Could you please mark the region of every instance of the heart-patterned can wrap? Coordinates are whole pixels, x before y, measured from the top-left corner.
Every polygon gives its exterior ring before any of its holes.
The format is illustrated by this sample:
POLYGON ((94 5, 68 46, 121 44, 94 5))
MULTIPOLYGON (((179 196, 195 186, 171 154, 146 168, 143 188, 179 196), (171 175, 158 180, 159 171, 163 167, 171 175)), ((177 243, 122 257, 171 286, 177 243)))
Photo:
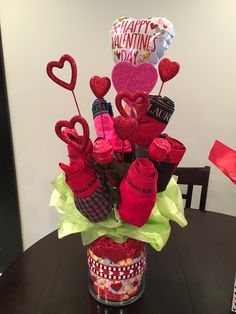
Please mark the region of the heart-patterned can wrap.
POLYGON ((103 303, 109 305, 125 305, 133 302, 142 295, 144 288, 144 275, 146 268, 146 248, 144 243, 130 238, 125 242, 120 244, 115 242, 111 239, 106 237, 100 237, 89 245, 87 252, 89 275, 89 290, 93 297, 103 303))

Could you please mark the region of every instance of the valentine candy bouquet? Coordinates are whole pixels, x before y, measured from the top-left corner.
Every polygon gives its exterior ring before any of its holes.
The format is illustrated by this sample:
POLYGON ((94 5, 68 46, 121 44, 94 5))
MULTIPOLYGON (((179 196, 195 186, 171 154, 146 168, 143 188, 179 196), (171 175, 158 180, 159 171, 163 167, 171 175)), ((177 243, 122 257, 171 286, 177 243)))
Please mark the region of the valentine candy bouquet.
POLYGON ((52 80, 72 93, 78 113, 69 120, 59 120, 55 126, 56 135, 66 144, 68 155, 68 162, 59 164, 62 172, 53 182, 54 189, 49 205, 56 207, 61 215, 58 232, 59 238, 80 231, 83 244, 87 246, 87 254, 89 274, 89 290, 93 297, 103 303, 114 305, 122 305, 132 303, 143 294, 144 286, 144 276, 147 265, 146 260, 146 244, 150 244, 155 250, 160 251, 167 242, 170 232, 170 219, 184 227, 187 223, 184 216, 181 193, 173 174, 185 152, 185 147, 181 142, 164 132, 175 110, 175 104, 170 98, 161 95, 163 84, 173 78, 179 71, 179 64, 162 57, 174 35, 173 25, 165 18, 153 18, 136 20, 132 18, 120 18, 114 22, 111 30, 112 48, 115 64, 111 74, 111 78, 94 76, 90 79, 90 87, 96 98, 92 105, 93 122, 97 138, 92 142, 88 123, 82 115, 75 94, 77 68, 75 60, 70 55, 63 55, 59 61, 48 62, 47 73, 52 80), (72 76, 69 83, 62 81, 53 72, 54 67, 62 69, 66 61, 70 63, 72 76), (111 82, 117 93, 114 102, 119 114, 114 118, 112 104, 105 97, 111 86, 111 82), (155 88, 158 78, 158 71, 162 82, 159 93, 155 93, 155 88), (82 127, 82 132, 78 132, 76 128, 78 124, 82 127))

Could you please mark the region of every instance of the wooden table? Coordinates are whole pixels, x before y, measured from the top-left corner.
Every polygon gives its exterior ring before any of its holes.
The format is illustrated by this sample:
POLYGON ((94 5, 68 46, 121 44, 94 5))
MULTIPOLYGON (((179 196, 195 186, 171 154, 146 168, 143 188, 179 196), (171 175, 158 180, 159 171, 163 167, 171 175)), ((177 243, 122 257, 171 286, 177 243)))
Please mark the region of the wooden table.
POLYGON ((223 314, 230 313, 234 279, 236 268, 236 218, 229 216, 208 212, 201 212, 193 210, 186 210, 186 216, 189 223, 187 227, 183 229, 174 224, 170 239, 168 243, 160 254, 150 248, 148 258, 148 268, 146 278, 146 289, 143 297, 134 304, 121 308, 109 308, 94 301, 88 292, 87 283, 86 250, 81 244, 80 235, 73 235, 58 241, 56 231, 50 234, 35 244, 14 262, 0 278, 0 314, 7 314, 65 314, 116 313, 125 314, 129 313, 156 314, 162 313, 181 314, 223 314))

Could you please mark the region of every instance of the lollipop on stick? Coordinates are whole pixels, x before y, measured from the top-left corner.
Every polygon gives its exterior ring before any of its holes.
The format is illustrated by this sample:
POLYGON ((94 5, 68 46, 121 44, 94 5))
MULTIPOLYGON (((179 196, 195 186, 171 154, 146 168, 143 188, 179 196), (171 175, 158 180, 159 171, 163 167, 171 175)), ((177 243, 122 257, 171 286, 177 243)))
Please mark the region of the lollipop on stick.
POLYGON ((75 88, 77 77, 77 68, 75 60, 69 55, 68 54, 64 54, 60 59, 59 61, 52 61, 47 64, 47 68, 46 68, 48 76, 56 83, 62 87, 66 89, 71 91, 77 108, 79 115, 81 115, 77 100, 75 96, 74 90, 75 88), (71 69, 71 79, 70 83, 68 83, 58 78, 53 72, 53 68, 57 68, 61 69, 63 68, 66 61, 70 63, 71 69))
POLYGON ((96 97, 100 100, 107 94, 110 88, 111 84, 110 78, 106 77, 93 76, 90 80, 90 85, 91 89, 96 97))
POLYGON ((159 72, 160 77, 162 81, 161 87, 159 92, 159 96, 160 96, 164 83, 170 80, 175 77, 178 73, 180 68, 180 64, 171 60, 167 58, 165 58, 161 60, 158 66, 159 72))
MULTIPOLYGON (((99 103, 99 113, 95 113, 94 116, 94 122, 97 135, 98 138, 102 135, 103 138, 106 138, 109 133, 112 133, 111 137, 115 136, 114 135, 114 131, 112 125, 113 125, 112 120, 109 114, 104 112, 105 110, 104 105, 106 106, 106 102, 102 99, 107 93, 110 89, 111 83, 110 78, 106 77, 93 76, 90 80, 90 87, 92 91, 97 98, 99 103), (102 127, 102 133, 100 130, 100 124, 102 127), (110 130, 111 126, 113 130, 110 130), (107 127, 109 130, 106 130, 107 127), (99 121, 98 117, 100 117, 99 121), (105 127, 106 124, 106 128, 105 127)), ((94 102, 93 108, 95 104, 95 108, 97 106, 94 102)))

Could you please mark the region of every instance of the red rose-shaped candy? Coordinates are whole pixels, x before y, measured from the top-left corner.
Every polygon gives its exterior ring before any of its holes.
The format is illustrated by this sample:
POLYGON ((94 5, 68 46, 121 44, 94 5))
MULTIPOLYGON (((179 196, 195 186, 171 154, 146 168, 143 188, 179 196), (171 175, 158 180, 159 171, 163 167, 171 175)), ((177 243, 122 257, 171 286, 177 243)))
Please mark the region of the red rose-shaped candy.
POLYGON ((148 148, 148 154, 151 159, 155 161, 160 161, 164 160, 169 153, 171 149, 171 147, 168 141, 162 138, 155 138, 151 143, 148 148))
POLYGON ((106 165, 112 162, 114 155, 112 147, 108 141, 102 138, 98 138, 95 142, 93 148, 93 157, 96 162, 101 165, 106 165))

